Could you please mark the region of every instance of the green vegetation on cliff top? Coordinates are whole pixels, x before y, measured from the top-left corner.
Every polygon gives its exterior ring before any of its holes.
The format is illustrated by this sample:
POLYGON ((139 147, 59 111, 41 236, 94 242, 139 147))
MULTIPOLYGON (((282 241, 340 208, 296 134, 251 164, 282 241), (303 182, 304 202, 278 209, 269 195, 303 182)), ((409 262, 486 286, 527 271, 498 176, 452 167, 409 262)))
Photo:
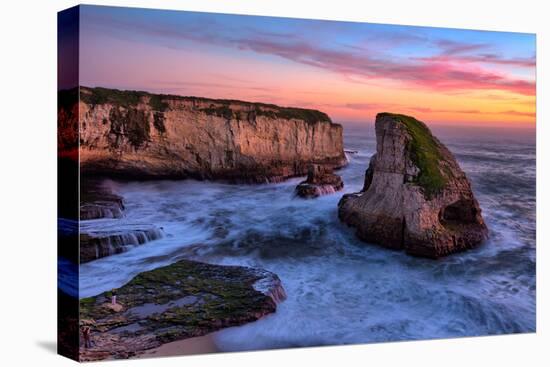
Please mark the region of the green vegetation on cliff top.
POLYGON ((283 107, 271 104, 227 99, 212 99, 200 97, 171 95, 163 94, 154 94, 143 91, 124 91, 100 87, 91 88, 89 87, 81 87, 80 99, 87 104, 96 105, 110 103, 125 107, 126 108, 135 106, 140 103, 143 97, 149 97, 149 104, 153 110, 164 111, 168 109, 168 105, 167 100, 183 100, 209 103, 213 106, 200 110, 208 114, 228 118, 232 118, 234 115, 230 107, 231 104, 247 105, 253 107, 251 109, 257 116, 266 116, 271 118, 292 119, 300 119, 309 123, 322 122, 327 122, 332 123, 331 119, 326 113, 316 110, 291 107, 283 107))
POLYGON ((412 139, 410 145, 413 163, 419 168, 420 172, 416 179, 416 183, 423 188, 426 195, 430 197, 439 192, 443 189, 447 182, 448 178, 445 173, 441 171, 440 161, 444 159, 441 153, 439 144, 433 136, 427 126, 422 122, 410 116, 385 112, 377 115, 381 117, 390 117, 404 124, 412 139))
POLYGON ((168 104, 163 101, 165 95, 151 94, 147 92, 139 91, 123 91, 115 89, 111 89, 100 87, 93 88, 81 87, 80 99, 87 104, 96 105, 109 103, 119 105, 127 108, 135 106, 140 103, 141 99, 144 97, 149 97, 149 104, 153 110, 162 111, 166 110, 168 108, 168 104))

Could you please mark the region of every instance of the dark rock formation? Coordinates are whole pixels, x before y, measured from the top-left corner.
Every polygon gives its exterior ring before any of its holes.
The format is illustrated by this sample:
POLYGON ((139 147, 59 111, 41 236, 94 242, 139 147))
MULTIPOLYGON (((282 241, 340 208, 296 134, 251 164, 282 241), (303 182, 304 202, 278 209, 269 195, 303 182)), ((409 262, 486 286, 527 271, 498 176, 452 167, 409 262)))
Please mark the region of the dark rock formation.
POLYGON ((80 300, 81 325, 89 325, 92 330, 91 337, 92 347, 88 349, 80 348, 80 361, 129 358, 165 343, 192 337, 201 336, 225 327, 236 326, 251 322, 276 311, 276 304, 287 298, 278 276, 265 270, 243 267, 214 265, 185 260, 174 264, 139 274, 128 283, 117 290, 117 305, 113 306, 110 302, 111 292, 80 300))
POLYGON ((376 125, 377 153, 372 157, 366 173, 364 188, 360 193, 344 195, 339 204, 339 219, 357 229, 357 235, 365 241, 376 243, 386 247, 405 250, 408 254, 432 258, 436 258, 474 247, 487 238, 488 231, 481 215, 481 210, 472 192, 469 181, 451 153, 438 139, 433 136, 425 124, 409 116, 385 113, 377 114, 376 125))
POLYGON ((115 230, 92 231, 92 232, 86 230, 86 227, 81 228, 80 239, 80 262, 84 263, 104 257, 124 252, 135 246, 143 244, 163 237, 162 231, 154 226, 134 225, 121 225, 115 230))
POLYGON ((154 226, 145 224, 119 223, 98 226, 94 219, 117 219, 123 217, 124 204, 122 197, 114 192, 107 180, 93 179, 83 176, 80 183, 80 219, 84 221, 77 224, 80 242, 80 264, 108 256, 124 252, 135 246, 161 238, 163 234, 162 230, 154 226))
MULTIPOLYGON (((286 178, 306 174, 308 165, 313 163, 332 168, 341 167, 347 163, 343 148, 342 126, 332 122, 326 114, 315 110, 281 107, 268 104, 167 95, 158 95, 142 92, 81 87, 79 107, 80 127, 80 165, 82 174, 99 174, 128 177, 222 179, 241 182, 256 182, 279 181, 286 178)), ((59 119, 75 110, 74 106, 60 106, 59 119)))
POLYGON ((322 195, 331 194, 343 189, 344 185, 341 177, 333 173, 332 170, 319 165, 310 165, 308 169, 308 174, 307 179, 299 184, 296 188, 296 194, 301 197, 306 198, 314 198, 322 195))
POLYGON ((80 196, 80 220, 86 220, 104 218, 119 218, 123 216, 124 205, 122 197, 114 193, 104 182, 97 180, 81 179, 80 196))

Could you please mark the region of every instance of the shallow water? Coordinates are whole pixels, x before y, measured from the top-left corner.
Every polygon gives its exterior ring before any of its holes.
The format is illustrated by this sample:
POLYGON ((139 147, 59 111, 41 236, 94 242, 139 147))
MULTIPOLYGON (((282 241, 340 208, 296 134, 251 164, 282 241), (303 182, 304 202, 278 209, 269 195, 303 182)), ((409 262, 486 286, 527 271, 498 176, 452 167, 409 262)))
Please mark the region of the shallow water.
POLYGON ((122 285, 140 272, 169 264, 181 258, 189 258, 214 263, 256 266, 275 272, 281 278, 288 296, 275 313, 256 322, 215 333, 215 341, 221 351, 229 351, 481 335, 535 331, 535 131, 518 131, 439 128, 433 130, 456 156, 471 181, 491 233, 491 239, 481 248, 436 261, 416 258, 358 241, 351 230, 337 220, 337 204, 343 193, 358 191, 362 186, 369 159, 375 149, 374 128, 370 126, 345 126, 345 148, 359 152, 349 156, 350 164, 340 171, 346 186, 343 192, 309 201, 294 197, 294 189, 300 178, 277 184, 259 185, 230 185, 221 183, 184 181, 111 182, 125 199, 125 218, 96 221, 98 226, 140 224, 161 226, 165 237, 134 248, 127 252, 80 265, 80 297, 87 297, 122 285))

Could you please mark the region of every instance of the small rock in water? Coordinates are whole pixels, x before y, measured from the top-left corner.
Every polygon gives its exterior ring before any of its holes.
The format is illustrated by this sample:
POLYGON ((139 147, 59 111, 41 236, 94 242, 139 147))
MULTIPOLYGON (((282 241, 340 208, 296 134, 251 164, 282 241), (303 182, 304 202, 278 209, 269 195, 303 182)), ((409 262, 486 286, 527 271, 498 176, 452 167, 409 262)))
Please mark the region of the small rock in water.
POLYGON ((296 188, 296 194, 301 197, 306 198, 314 198, 323 195, 332 194, 344 188, 344 184, 340 176, 336 175, 329 169, 320 165, 313 164, 308 167, 308 175, 307 179, 299 184, 296 188))

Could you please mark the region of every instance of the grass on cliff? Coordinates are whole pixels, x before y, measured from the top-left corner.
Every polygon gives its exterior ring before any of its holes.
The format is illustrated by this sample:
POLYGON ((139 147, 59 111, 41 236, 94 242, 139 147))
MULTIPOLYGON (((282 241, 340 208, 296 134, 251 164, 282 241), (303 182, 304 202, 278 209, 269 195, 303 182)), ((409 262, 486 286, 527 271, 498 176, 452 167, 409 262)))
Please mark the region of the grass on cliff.
POLYGON ((261 103, 253 103, 237 101, 223 100, 218 100, 217 103, 223 103, 222 105, 216 106, 212 104, 210 107, 200 110, 209 115, 213 115, 229 119, 233 118, 240 119, 241 115, 237 112, 234 113, 230 106, 231 103, 239 103, 248 104, 253 107, 253 113, 257 116, 265 116, 272 119, 296 119, 304 121, 311 124, 318 122, 332 122, 326 113, 316 110, 287 107, 281 107, 274 105, 269 105, 261 103))
POLYGON ((81 90, 80 97, 82 101, 88 104, 95 105, 110 103, 128 108, 129 107, 133 107, 140 103, 142 97, 149 97, 149 104, 153 110, 162 111, 166 110, 168 108, 168 104, 163 101, 164 95, 147 93, 142 91, 123 91, 115 89, 110 89, 101 87, 91 88, 83 87, 81 90))
POLYGON ((332 122, 326 113, 317 110, 307 109, 288 107, 283 107, 273 106, 276 108, 270 109, 265 109, 261 108, 263 104, 255 104, 256 110, 256 114, 266 116, 271 118, 290 119, 299 119, 309 123, 324 122, 332 122))
POLYGON ((448 180, 446 176, 440 169, 440 161, 444 159, 440 151, 440 147, 426 125, 413 117, 400 114, 386 113, 382 113, 378 116, 385 116, 393 118, 404 124, 412 139, 410 147, 411 150, 413 163, 421 170, 416 179, 416 183, 423 188, 426 194, 430 197, 439 192, 444 188, 448 180))
POLYGON ((326 113, 316 110, 291 107, 283 107, 271 104, 255 102, 250 102, 228 99, 212 99, 200 97, 170 95, 162 94, 154 94, 143 91, 125 91, 100 87, 91 88, 89 87, 81 87, 80 99, 87 104, 96 105, 110 103, 127 108, 137 106, 143 97, 149 97, 149 104, 153 110, 160 111, 164 111, 168 109, 167 99, 176 100, 207 102, 212 102, 211 106, 201 110, 208 114, 230 119, 234 117, 234 113, 230 107, 231 104, 240 104, 249 105, 257 116, 266 116, 271 118, 292 119, 299 119, 309 123, 324 122, 332 122, 330 118, 326 113))

